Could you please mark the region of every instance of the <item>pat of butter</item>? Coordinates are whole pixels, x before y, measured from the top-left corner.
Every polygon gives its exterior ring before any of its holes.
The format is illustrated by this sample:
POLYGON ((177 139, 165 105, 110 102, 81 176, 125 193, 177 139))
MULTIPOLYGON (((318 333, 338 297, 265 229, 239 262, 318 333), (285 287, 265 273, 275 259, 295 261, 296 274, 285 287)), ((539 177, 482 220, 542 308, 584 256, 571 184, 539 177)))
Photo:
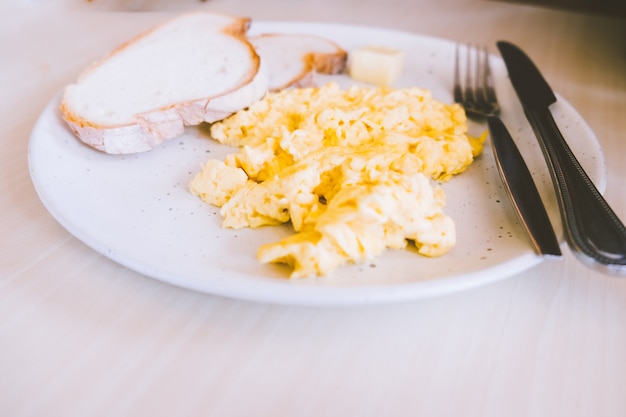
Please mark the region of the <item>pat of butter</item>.
POLYGON ((378 46, 369 46, 362 48, 351 51, 350 58, 349 74, 352 79, 381 86, 389 86, 399 78, 402 73, 404 64, 404 52, 401 50, 386 48, 378 46))

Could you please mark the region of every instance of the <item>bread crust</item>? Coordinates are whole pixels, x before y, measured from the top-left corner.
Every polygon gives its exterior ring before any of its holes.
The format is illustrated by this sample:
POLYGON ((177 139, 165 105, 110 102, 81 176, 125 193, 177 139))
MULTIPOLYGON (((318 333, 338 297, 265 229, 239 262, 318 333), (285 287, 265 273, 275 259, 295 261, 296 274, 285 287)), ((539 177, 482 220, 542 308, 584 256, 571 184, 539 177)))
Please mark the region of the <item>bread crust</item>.
POLYGON ((248 38, 255 47, 263 60, 273 62, 272 54, 290 54, 291 61, 288 68, 269 68, 270 74, 270 91, 277 91, 291 87, 309 87, 314 85, 315 79, 315 73, 328 74, 337 74, 343 72, 346 68, 348 53, 333 41, 315 35, 301 34, 268 33, 248 38), (280 82, 273 80, 271 75, 278 71, 286 71, 291 73, 286 81, 280 82), (291 44, 291 51, 286 51, 285 44, 291 44))
MULTIPOLYGON (((203 122, 214 122, 248 106, 263 97, 267 93, 268 75, 254 47, 245 37, 251 19, 212 14, 218 18, 232 21, 216 30, 235 39, 245 45, 248 51, 251 64, 246 76, 242 82, 227 89, 221 94, 211 97, 200 97, 196 100, 174 103, 146 112, 136 114, 133 121, 125 124, 104 124, 85 119, 71 109, 64 97, 60 107, 63 118, 78 138, 86 144, 106 153, 117 154, 127 154, 147 151, 157 146, 164 140, 180 136, 184 131, 185 125, 196 125, 203 122)), ((78 83, 99 66, 105 65, 108 59, 130 47, 140 40, 153 34, 174 20, 170 20, 149 30, 116 48, 103 58, 90 66, 78 76, 78 83)), ((174 19, 184 18, 187 14, 174 19)))
POLYGON ((174 104, 167 108, 163 108, 137 115, 135 123, 123 125, 116 125, 106 126, 95 124, 80 118, 76 118, 65 107, 65 103, 60 104, 63 116, 70 128, 81 141, 103 152, 113 154, 126 154, 143 152, 153 149, 165 140, 177 137, 184 133, 184 127, 197 125, 203 122, 211 123, 222 119, 246 107, 263 97, 267 91, 268 76, 265 67, 261 65, 254 79, 246 85, 220 96, 174 104))

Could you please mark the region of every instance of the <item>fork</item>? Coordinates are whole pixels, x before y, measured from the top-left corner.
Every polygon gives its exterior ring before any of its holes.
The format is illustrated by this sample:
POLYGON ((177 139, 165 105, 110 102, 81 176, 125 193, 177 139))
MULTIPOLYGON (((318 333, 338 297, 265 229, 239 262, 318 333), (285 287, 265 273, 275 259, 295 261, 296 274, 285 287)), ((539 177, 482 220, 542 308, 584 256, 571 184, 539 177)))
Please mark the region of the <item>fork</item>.
POLYGON ((459 52, 460 48, 457 43, 455 59, 453 92, 454 100, 464 108, 468 117, 486 119, 490 131, 491 143, 496 164, 506 191, 536 253, 542 256, 561 257, 560 246, 547 213, 529 170, 506 127, 499 117, 500 109, 495 91, 487 49, 466 45, 465 52, 464 84, 461 80, 461 61, 459 52))
POLYGON ((454 101, 462 105, 469 116, 476 117, 498 116, 500 109, 496 96, 489 62, 489 56, 485 47, 479 48, 474 48, 468 45, 466 47, 465 83, 463 84, 461 80, 459 45, 457 44, 456 51, 454 77, 454 85, 453 89, 454 101))

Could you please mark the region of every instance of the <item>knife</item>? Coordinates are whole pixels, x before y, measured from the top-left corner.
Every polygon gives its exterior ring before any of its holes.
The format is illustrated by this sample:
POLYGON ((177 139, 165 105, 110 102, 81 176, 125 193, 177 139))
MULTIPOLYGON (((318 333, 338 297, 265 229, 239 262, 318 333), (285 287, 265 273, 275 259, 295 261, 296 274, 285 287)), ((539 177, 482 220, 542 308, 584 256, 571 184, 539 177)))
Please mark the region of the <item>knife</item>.
POLYGON ((488 116, 487 121, 492 141, 492 147, 497 167, 508 195, 517 214, 527 232, 534 249, 539 255, 551 257, 558 257, 562 255, 559 244, 544 206, 531 174, 518 149, 503 122, 498 117, 488 116))
POLYGON ((555 122, 549 107, 557 101, 556 96, 535 65, 521 49, 511 43, 504 41, 498 41, 497 46, 504 60, 511 81, 524 109, 525 114, 542 148, 554 185, 561 214, 566 241, 578 259, 586 265, 605 272, 626 276, 626 228, 599 192, 582 167, 569 147, 555 122))

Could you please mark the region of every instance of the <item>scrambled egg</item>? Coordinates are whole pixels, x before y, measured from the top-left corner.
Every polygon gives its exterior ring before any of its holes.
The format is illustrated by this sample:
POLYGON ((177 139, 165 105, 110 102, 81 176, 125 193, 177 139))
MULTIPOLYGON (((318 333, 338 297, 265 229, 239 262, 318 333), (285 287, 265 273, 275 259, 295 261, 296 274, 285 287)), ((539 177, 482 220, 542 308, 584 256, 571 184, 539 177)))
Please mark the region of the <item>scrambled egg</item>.
POLYGON ((417 88, 395 89, 384 87, 354 87, 344 90, 332 83, 322 88, 292 89, 270 94, 247 109, 211 126, 211 136, 219 142, 240 148, 239 152, 230 155, 223 161, 210 159, 190 184, 190 191, 208 203, 221 207, 224 227, 236 228, 275 225, 291 222, 295 234, 278 242, 266 243, 258 249, 257 257, 262 263, 277 262, 293 266, 292 277, 327 275, 342 264, 363 262, 377 256, 387 248, 404 248, 410 240, 424 256, 440 256, 449 251, 456 242, 454 223, 443 211, 445 197, 441 189, 432 185, 432 180, 445 181, 465 170, 482 150, 484 135, 476 139, 468 135, 465 114, 461 106, 444 104, 433 99, 429 91, 417 88))

